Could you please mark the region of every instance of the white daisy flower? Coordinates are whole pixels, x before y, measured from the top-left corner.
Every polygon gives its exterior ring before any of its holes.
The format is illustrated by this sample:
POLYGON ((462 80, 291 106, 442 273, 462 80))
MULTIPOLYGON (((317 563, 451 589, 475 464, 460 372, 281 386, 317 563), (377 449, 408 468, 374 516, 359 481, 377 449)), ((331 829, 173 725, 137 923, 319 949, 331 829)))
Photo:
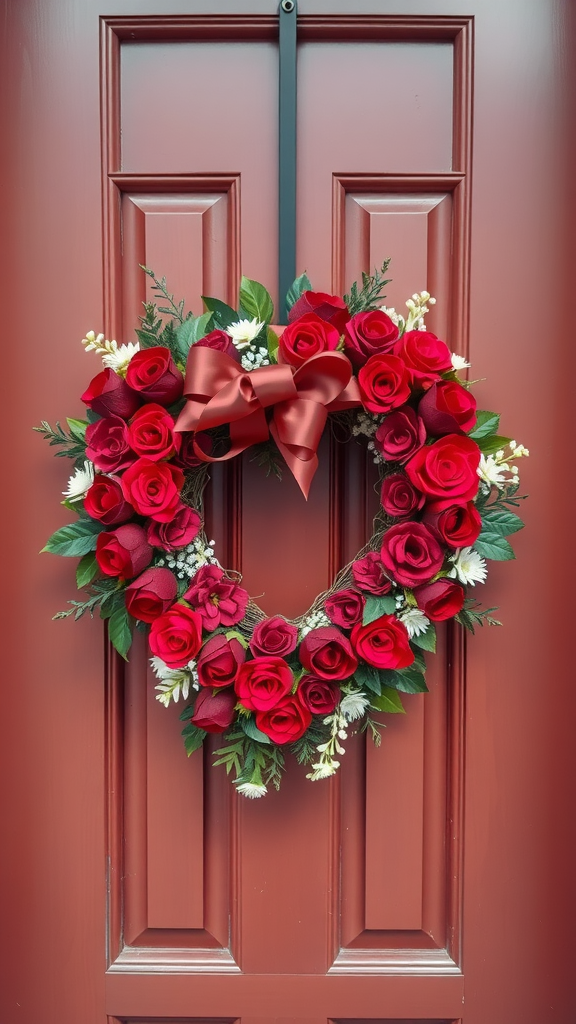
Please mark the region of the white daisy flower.
POLYGON ((349 722, 362 718, 369 703, 368 698, 362 693, 358 692, 354 692, 345 695, 342 700, 339 709, 342 716, 349 722))
POLYGON ((419 608, 408 608, 397 616, 406 628, 410 638, 425 633, 430 623, 430 621, 419 608))
POLYGON ((467 361, 464 357, 452 352, 451 358, 452 366, 455 371, 462 370, 471 366, 471 363, 467 361))
POLYGON ((66 499, 72 502, 81 500, 84 496, 94 481, 94 465, 90 462, 85 460, 83 468, 77 468, 72 476, 70 477, 66 491, 62 492, 66 499))
POLYGON ((480 555, 471 547, 466 547, 456 551, 450 559, 455 565, 448 574, 449 577, 456 578, 462 583, 466 585, 475 585, 476 582, 484 583, 487 575, 487 568, 485 559, 480 555))
POLYGON ((236 347, 240 350, 248 346, 258 335, 264 325, 264 322, 259 322, 255 317, 251 320, 244 319, 230 325, 226 328, 226 332, 232 339, 236 347))
POLYGON ((111 342, 110 345, 115 347, 102 357, 103 366, 113 370, 120 375, 124 375, 129 363, 132 358, 140 349, 139 343, 130 343, 117 346, 116 342, 111 342))
POLYGON ((246 782, 236 786, 237 792, 250 799, 256 799, 262 797, 267 794, 267 787, 262 784, 258 784, 250 782, 246 782))
MULTIPOLYGON (((499 487, 506 482, 506 472, 510 472, 507 463, 502 463, 493 456, 481 454, 479 464, 477 470, 477 474, 484 483, 491 487, 493 485, 499 487)), ((498 453, 500 456, 504 453, 498 453)))

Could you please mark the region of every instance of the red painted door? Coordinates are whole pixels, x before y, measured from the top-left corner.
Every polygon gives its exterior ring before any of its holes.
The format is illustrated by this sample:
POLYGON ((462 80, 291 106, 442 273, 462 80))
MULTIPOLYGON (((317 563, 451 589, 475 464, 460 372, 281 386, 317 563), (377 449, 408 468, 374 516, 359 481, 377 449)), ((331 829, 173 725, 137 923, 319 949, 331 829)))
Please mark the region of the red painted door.
MULTIPOLYGON (((127 341, 146 291, 138 263, 150 264, 198 312, 201 292, 233 298, 240 270, 274 290, 276 271, 277 46, 275 0, 175 0, 168 12, 150 0, 101 5, 95 0, 3 0, 5 183, 0 203, 3 222, 4 409, 2 816, 3 955, 1 1024, 221 1024, 226 1021, 314 1024, 572 1024, 576 1008, 570 974, 574 905, 573 720, 569 485, 571 364, 569 193, 569 0, 404 2, 301 0, 299 27, 298 263, 319 289, 341 291, 363 270, 393 255, 390 305, 425 286, 439 299, 430 326, 471 357, 482 406, 505 409, 506 426, 533 451, 523 479, 531 495, 516 564, 493 565, 485 599, 499 606, 504 625, 468 642, 449 634, 431 671, 431 695, 410 698, 407 716, 389 721, 381 749, 351 740, 340 779, 311 785, 295 765, 266 801, 241 802, 208 757, 183 755, 176 718, 155 702, 143 649, 135 651, 125 674, 103 644, 98 622, 51 622, 74 588, 68 563, 36 554, 63 515, 56 499, 67 473, 30 430, 34 422, 76 414, 89 369, 78 341, 91 326, 127 341)), ((225 564, 241 567, 248 588, 268 611, 300 612, 363 541, 369 523, 370 487, 365 464, 326 442, 308 508, 290 480, 266 480, 252 463, 213 477, 211 525, 225 564)))

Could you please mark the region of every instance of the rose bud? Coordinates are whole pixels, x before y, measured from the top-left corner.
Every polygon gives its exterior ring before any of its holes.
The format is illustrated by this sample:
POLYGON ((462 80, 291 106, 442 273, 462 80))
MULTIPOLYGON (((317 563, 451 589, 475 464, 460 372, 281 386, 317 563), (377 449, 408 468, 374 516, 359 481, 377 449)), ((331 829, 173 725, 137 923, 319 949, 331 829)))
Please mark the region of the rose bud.
POLYGON ((404 404, 410 396, 409 375, 405 365, 401 359, 393 355, 374 355, 369 358, 358 374, 358 381, 360 389, 362 403, 367 410, 378 413, 385 413, 404 404))
POLYGON ((201 567, 193 577, 191 585, 183 597, 199 612, 206 630, 211 631, 221 625, 232 626, 239 622, 244 616, 249 598, 248 592, 226 576, 220 566, 209 564, 201 567))
POLYGON ((382 595, 388 593, 391 588, 391 581, 386 575, 382 562, 378 553, 371 551, 360 559, 357 559, 352 565, 352 572, 356 585, 362 590, 369 593, 377 595, 382 595))
POLYGON ((338 626, 349 629, 358 621, 362 618, 365 601, 364 597, 357 591, 352 589, 338 591, 326 600, 325 605, 325 611, 333 623, 338 626))
POLYGON ((176 464, 185 468, 195 468, 206 463, 196 454, 194 446, 194 441, 203 453, 211 456, 213 447, 212 439, 208 433, 204 432, 199 432, 195 434, 191 431, 177 432, 181 438, 181 444, 180 449, 174 460, 176 464))
POLYGON ((275 743, 280 744, 294 742, 304 734, 310 725, 312 720, 311 712, 303 704, 297 694, 293 695, 290 694, 281 698, 276 705, 266 711, 257 711, 255 715, 256 726, 275 743))
POLYGON ((238 670, 235 683, 235 689, 240 701, 247 709, 264 711, 276 706, 279 700, 291 691, 294 681, 292 671, 282 658, 269 656, 256 658, 241 665, 238 670))
POLYGON ((349 311, 343 300, 339 297, 320 292, 314 292, 309 290, 304 292, 291 308, 288 317, 289 324, 309 313, 314 313, 323 320, 331 324, 342 334, 345 325, 350 318, 349 311))
POLYGON ((171 668, 182 668, 191 660, 195 658, 201 646, 202 626, 202 621, 198 613, 184 604, 179 601, 152 622, 149 638, 149 644, 153 654, 160 658, 167 665, 171 668))
POLYGON ((444 552, 435 535, 428 527, 421 523, 411 522, 403 522, 390 527, 383 538, 381 553, 382 562, 389 575, 404 587, 412 587, 430 580, 441 569, 444 559, 444 552))
POLYGON ((375 446, 386 461, 395 461, 404 462, 425 444, 427 436, 425 424, 411 407, 405 406, 394 411, 387 415, 376 431, 374 440, 375 446))
POLYGON ((279 341, 279 361, 298 367, 312 356, 322 352, 336 350, 340 339, 339 331, 314 313, 309 313, 285 327, 279 341))
POLYGON ((358 663, 348 638, 335 627, 320 627, 307 632, 300 645, 299 656, 302 666, 311 674, 323 679, 347 679, 353 675, 357 667, 358 663))
POLYGON ((182 395, 184 383, 182 374, 176 366, 168 348, 161 346, 155 346, 137 352, 132 358, 127 368, 126 379, 127 384, 141 395, 144 400, 157 402, 164 406, 170 405, 179 399, 182 395))
POLYGON ((140 408, 133 418, 128 428, 129 444, 138 455, 154 461, 168 459, 175 454, 180 444, 180 434, 173 432, 174 420, 162 405, 148 403, 140 408))
POLYGON ((250 648, 254 656, 266 656, 271 655, 279 657, 283 657, 295 650, 297 643, 298 630, 295 626, 289 623, 279 615, 259 622, 254 629, 250 644, 250 648))
POLYGON ((394 352, 403 359, 407 366, 412 384, 416 387, 426 389, 439 379, 441 374, 452 369, 451 354, 447 345, 430 332, 414 330, 405 332, 395 345, 394 352))
POLYGON ((437 531, 444 542, 454 548, 472 546, 477 539, 482 529, 482 521, 479 513, 473 501, 469 501, 465 504, 455 504, 448 502, 437 501, 426 506, 422 520, 426 524, 437 531))
POLYGON ((456 615, 462 608, 464 604, 464 588, 457 583, 443 578, 415 588, 414 593, 418 606, 431 621, 443 621, 456 615))
POLYGON ((327 715, 333 712, 340 700, 341 691, 337 682, 331 680, 321 679, 310 675, 306 675, 301 678, 297 692, 303 704, 314 714, 320 714, 327 715))
POLYGON ((122 478, 122 487, 126 500, 130 501, 139 514, 163 522, 169 522, 174 516, 181 504, 180 494, 184 481, 184 473, 171 463, 153 461, 146 458, 140 458, 131 467, 126 470, 122 478))
POLYGON ((126 578, 132 578, 142 572, 151 562, 153 551, 146 539, 145 531, 139 525, 129 523, 120 526, 114 531, 100 533, 97 538, 96 557, 99 568, 105 575, 126 578))
POLYGON ((432 445, 419 449, 406 464, 406 471, 413 484, 426 495, 433 498, 448 500, 452 503, 462 503, 472 499, 476 495, 480 481, 477 472, 480 461, 480 450, 476 442, 469 438, 458 434, 452 434, 435 441, 432 445))
POLYGON ((197 661, 198 680, 203 687, 216 687, 229 686, 234 683, 239 666, 246 660, 246 650, 238 639, 233 637, 228 640, 223 634, 217 634, 209 639, 201 649, 197 661))
POLYGON ((369 664, 381 669, 401 669, 409 666, 414 660, 414 654, 410 647, 408 633, 405 626, 393 615, 384 615, 364 626, 359 623, 352 630, 351 641, 358 656, 369 664))
POLYGON ((384 311, 378 309, 370 311, 359 313, 352 317, 345 327, 344 344, 345 353, 356 368, 365 364, 368 358, 376 354, 391 353, 398 338, 398 327, 384 311))
POLYGON ((212 331, 204 337, 195 342, 195 347, 207 347, 223 353, 240 362, 240 355, 239 351, 234 344, 231 337, 222 330, 217 329, 212 331))
POLYGON ((125 522, 131 518, 134 513, 133 507, 124 498, 121 486, 118 480, 104 475, 98 475, 84 497, 84 507, 88 515, 108 526, 119 524, 125 522))
POLYGON ((401 473, 394 473, 384 478, 381 490, 381 503, 384 510, 390 517, 405 518, 412 515, 424 505, 424 496, 419 492, 405 475, 401 473))
POLYGON ((115 415, 127 420, 135 413, 141 403, 140 396, 127 385, 126 381, 110 368, 106 368, 92 379, 88 387, 80 399, 97 414, 103 417, 115 415))
POLYGON ((129 613, 135 618, 145 622, 151 623, 170 607, 177 597, 177 579, 169 569, 161 567, 150 567, 128 585, 125 594, 126 606, 129 613))
POLYGON ((182 504, 176 511, 169 522, 159 522, 155 520, 150 520, 147 529, 148 542, 155 547, 171 552, 187 546, 197 535, 201 526, 201 518, 197 511, 186 505, 182 504))
POLYGON ((105 473, 112 473, 129 467, 136 460, 136 455, 129 446, 128 430, 127 425, 119 416, 111 415, 87 426, 85 436, 87 445, 86 454, 98 469, 105 473))
POLYGON ((236 698, 232 689, 225 690, 204 690, 199 693, 195 703, 194 711, 191 721, 196 727, 211 733, 220 733, 230 726, 234 718, 236 698))
POLYGON ((453 433, 467 433, 473 429, 476 421, 476 401, 469 391, 455 381, 440 381, 431 386, 419 403, 418 412, 425 424, 428 432, 431 436, 436 437, 453 433))

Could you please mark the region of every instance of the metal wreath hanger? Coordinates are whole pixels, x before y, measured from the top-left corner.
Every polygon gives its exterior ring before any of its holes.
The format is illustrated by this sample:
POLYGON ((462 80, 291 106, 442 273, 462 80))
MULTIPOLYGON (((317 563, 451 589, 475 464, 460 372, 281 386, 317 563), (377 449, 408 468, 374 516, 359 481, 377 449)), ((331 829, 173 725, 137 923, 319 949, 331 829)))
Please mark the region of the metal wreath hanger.
POLYGON ((279 6, 279 169, 278 180, 279 188, 278 255, 278 304, 279 322, 287 320, 286 295, 296 276, 296 153, 297 137, 296 130, 297 80, 297 4, 292 0, 282 0, 279 6))

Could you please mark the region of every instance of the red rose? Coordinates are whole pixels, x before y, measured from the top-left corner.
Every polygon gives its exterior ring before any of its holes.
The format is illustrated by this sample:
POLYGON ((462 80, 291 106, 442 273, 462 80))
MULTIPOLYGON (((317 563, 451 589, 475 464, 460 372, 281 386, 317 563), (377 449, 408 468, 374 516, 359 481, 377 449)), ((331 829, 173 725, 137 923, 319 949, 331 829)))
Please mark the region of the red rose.
POLYGON ((109 415, 95 423, 87 425, 85 436, 87 445, 86 454, 96 467, 105 473, 110 473, 124 469, 133 464, 137 456, 129 447, 128 428, 123 419, 115 415, 109 415))
POLYGON ((414 660, 414 655, 410 647, 408 633, 404 625, 393 615, 383 615, 367 625, 357 624, 352 631, 351 640, 357 655, 367 663, 381 669, 401 669, 409 666, 414 660))
POLYGON ((205 432, 200 432, 196 434, 192 432, 176 432, 181 438, 181 443, 180 448, 174 461, 178 465, 188 468, 196 468, 201 465, 206 465, 196 454, 194 447, 194 440, 205 454, 211 455, 213 446, 211 436, 205 432))
POLYGON ((411 407, 406 406, 388 414, 375 432, 375 446, 381 453, 385 461, 395 461, 404 462, 409 458, 425 443, 427 435, 424 423, 411 407))
POLYGON ((404 518, 412 515, 424 505, 424 497, 403 473, 394 473, 384 478, 381 490, 381 503, 384 510, 391 517, 404 518))
POLYGON ((385 413, 402 405, 410 397, 409 376, 406 367, 401 359, 393 355, 375 355, 370 357, 366 363, 359 371, 358 378, 362 403, 367 410, 378 413, 385 413))
POLYGON ((308 632, 300 644, 299 655, 302 666, 310 673, 322 679, 346 679, 353 675, 358 664, 348 638, 335 627, 319 627, 308 632))
POLYGON ((256 658, 241 665, 236 676, 235 689, 241 703, 249 710, 265 711, 275 707, 281 698, 290 693, 294 682, 292 671, 281 657, 266 657, 256 658))
POLYGON ((194 711, 191 721, 197 727, 211 733, 220 733, 230 726, 234 718, 236 699, 232 689, 220 690, 210 690, 206 689, 199 693, 195 703, 194 711))
POLYGON ((169 569, 161 567, 150 567, 128 585, 125 596, 127 610, 133 617, 150 624, 171 606, 177 595, 177 579, 169 569))
POLYGON ((180 435, 173 432, 174 422, 173 418, 161 405, 150 403, 140 408, 130 423, 128 430, 129 444, 138 455, 156 461, 170 458, 176 451, 180 444, 180 435))
POLYGON ((469 501, 465 504, 453 504, 449 502, 438 501, 426 506, 422 521, 437 531, 445 543, 454 548, 459 548, 473 545, 481 532, 482 522, 480 515, 473 501, 469 501))
POLYGON ((224 353, 239 362, 240 360, 240 355, 239 351, 234 344, 231 337, 222 330, 217 329, 212 331, 204 337, 195 342, 195 346, 200 347, 207 347, 224 353))
POLYGON ((413 484, 426 495, 456 503, 466 502, 476 495, 479 484, 477 470, 480 460, 480 449, 474 440, 464 436, 453 434, 440 439, 416 452, 406 465, 406 471, 413 484))
POLYGON ((271 655, 283 657, 295 650, 297 642, 298 629, 280 616, 276 616, 259 622, 254 629, 250 645, 251 650, 254 656, 266 656, 271 655))
POLYGON ((210 564, 201 567, 193 578, 190 586, 184 597, 199 612, 205 629, 210 632, 220 625, 230 626, 239 622, 244 616, 249 598, 247 591, 225 576, 224 571, 218 566, 210 564))
POLYGON ((420 586, 414 589, 414 595, 419 607, 431 621, 442 621, 453 617, 462 609, 464 602, 464 588, 457 583, 443 578, 426 585, 420 586))
POLYGON ((168 348, 161 346, 155 346, 137 352, 131 359, 127 369, 126 378, 127 384, 141 395, 146 400, 159 403, 165 406, 171 405, 181 397, 184 383, 182 375, 175 364, 168 348))
POLYGON ((382 562, 378 553, 371 551, 360 559, 356 560, 352 565, 352 572, 356 585, 362 590, 377 595, 382 595, 388 593, 391 588, 391 582, 386 575, 382 562))
POLYGON ((135 524, 126 524, 120 526, 114 531, 100 533, 97 538, 96 557, 100 570, 106 575, 127 578, 131 578, 142 572, 151 562, 153 551, 146 539, 146 535, 142 527, 135 524))
POLYGON ((201 649, 197 662, 198 680, 203 687, 219 687, 231 685, 234 683, 239 666, 245 661, 246 655, 245 649, 238 639, 233 637, 229 640, 222 634, 217 634, 209 639, 201 649))
POLYGON ((331 324, 338 330, 339 334, 343 332, 344 326, 350 318, 349 311, 343 300, 339 297, 320 292, 305 291, 291 308, 288 317, 289 324, 309 313, 314 313, 323 320, 331 324))
POLYGON ((125 380, 110 368, 106 368, 92 379, 88 387, 81 397, 81 400, 100 416, 105 417, 113 415, 128 419, 133 415, 141 403, 140 396, 127 385, 125 380))
POLYGON ((182 503, 169 522, 159 522, 153 519, 148 523, 147 536, 150 544, 170 552, 187 546, 197 535, 201 526, 201 518, 197 511, 182 503))
POLYGON ((163 522, 170 522, 180 505, 180 494, 184 481, 184 476, 181 470, 170 463, 163 462, 159 463, 146 458, 139 458, 122 476, 122 487, 125 497, 134 507, 139 514, 163 522))
POLYGON ((202 621, 197 612, 183 604, 178 602, 153 621, 149 636, 149 644, 153 654, 160 658, 169 668, 181 668, 187 665, 197 654, 201 647, 202 621))
POLYGON ((378 309, 357 314, 345 325, 345 353, 355 367, 361 367, 371 355, 391 352, 398 338, 398 327, 384 311, 378 309))
POLYGON ((428 390, 419 403, 418 412, 424 421, 428 432, 431 436, 436 437, 453 433, 467 433, 474 428, 476 420, 476 401, 470 392, 456 381, 439 381, 428 390))
POLYGON ((325 609, 327 614, 333 623, 338 626, 349 629, 358 621, 362 618, 365 601, 364 597, 357 591, 352 589, 338 591, 326 600, 325 605, 325 609))
POLYGON ((327 715, 333 712, 340 700, 341 692, 338 683, 331 680, 319 679, 310 675, 306 675, 301 678, 297 692, 303 704, 314 714, 320 714, 327 715))
POLYGON ((422 523, 405 522, 391 526, 384 536, 381 551, 382 562, 389 574, 402 586, 411 587, 428 581, 441 569, 444 559, 444 553, 434 533, 422 523))
POLYGON ((340 339, 339 331, 329 323, 322 319, 314 313, 309 313, 285 327, 279 341, 279 356, 282 362, 298 367, 313 355, 330 350, 336 350, 340 339))
POLYGON ((256 712, 255 719, 257 727, 275 743, 282 744, 293 742, 300 738, 307 730, 312 720, 311 712, 302 704, 297 695, 286 695, 275 706, 268 710, 256 712))
POLYGON ((394 352, 404 360, 408 368, 412 384, 417 387, 425 389, 440 378, 441 374, 452 368, 451 355, 447 345, 430 332, 414 330, 407 332, 399 339, 394 348, 394 352))
POLYGON ((84 507, 89 516, 100 521, 107 526, 119 524, 128 520, 134 513, 134 509, 124 498, 121 486, 119 481, 111 477, 98 475, 84 497, 84 507))

